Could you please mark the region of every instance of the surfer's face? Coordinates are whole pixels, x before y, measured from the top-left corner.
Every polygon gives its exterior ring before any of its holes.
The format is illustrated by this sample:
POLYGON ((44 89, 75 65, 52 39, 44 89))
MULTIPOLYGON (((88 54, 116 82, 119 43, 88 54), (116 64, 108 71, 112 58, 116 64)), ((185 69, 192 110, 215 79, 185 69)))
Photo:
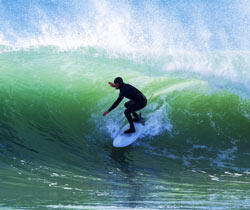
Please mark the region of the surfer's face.
POLYGON ((119 83, 115 83, 115 88, 118 89, 119 89, 119 83))

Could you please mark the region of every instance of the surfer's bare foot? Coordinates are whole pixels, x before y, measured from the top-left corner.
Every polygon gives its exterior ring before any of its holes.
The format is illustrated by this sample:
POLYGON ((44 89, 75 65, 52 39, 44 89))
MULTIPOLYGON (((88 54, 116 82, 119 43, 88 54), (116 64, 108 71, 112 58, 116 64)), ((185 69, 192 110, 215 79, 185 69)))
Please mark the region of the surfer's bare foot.
POLYGON ((124 133, 129 134, 130 133, 134 133, 136 131, 135 128, 131 128, 125 131, 124 132, 124 133))

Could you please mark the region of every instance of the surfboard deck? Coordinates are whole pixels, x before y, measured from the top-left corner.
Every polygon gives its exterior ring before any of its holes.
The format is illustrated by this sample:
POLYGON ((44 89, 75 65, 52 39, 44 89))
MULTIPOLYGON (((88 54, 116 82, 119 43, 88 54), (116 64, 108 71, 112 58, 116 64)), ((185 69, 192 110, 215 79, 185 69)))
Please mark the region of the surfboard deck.
POLYGON ((129 124, 127 124, 125 125, 114 139, 113 142, 113 146, 116 147, 125 147, 131 144, 137 140, 138 138, 143 132, 145 128, 145 126, 144 128, 145 122, 144 118, 140 118, 140 122, 134 124, 136 131, 136 132, 128 134, 125 134, 124 131, 128 129, 129 129, 129 124))

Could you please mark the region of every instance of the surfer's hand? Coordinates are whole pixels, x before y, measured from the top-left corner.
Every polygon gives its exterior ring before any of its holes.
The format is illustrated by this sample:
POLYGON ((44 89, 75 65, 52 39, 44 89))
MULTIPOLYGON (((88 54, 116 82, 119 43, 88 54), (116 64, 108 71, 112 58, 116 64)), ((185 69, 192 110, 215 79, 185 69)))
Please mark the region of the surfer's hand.
POLYGON ((103 115, 104 116, 106 116, 107 113, 108 115, 109 111, 108 110, 104 112, 103 115))
POLYGON ((108 82, 108 83, 111 87, 115 87, 115 84, 111 82, 108 82))

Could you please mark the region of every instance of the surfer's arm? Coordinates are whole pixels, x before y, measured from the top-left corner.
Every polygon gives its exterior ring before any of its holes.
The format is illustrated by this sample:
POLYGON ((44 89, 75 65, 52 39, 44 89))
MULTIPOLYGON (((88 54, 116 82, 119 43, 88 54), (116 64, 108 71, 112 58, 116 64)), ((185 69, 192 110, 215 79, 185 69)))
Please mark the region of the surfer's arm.
POLYGON ((124 97, 124 96, 120 94, 118 98, 117 99, 110 108, 103 113, 103 116, 105 116, 111 111, 117 107, 124 97))
POLYGON ((120 93, 119 97, 117 99, 113 104, 107 111, 109 112, 116 108, 122 100, 124 98, 123 94, 120 93))
MULTIPOLYGON (((109 109, 107 110, 103 113, 103 116, 105 116, 112 110, 109 109)), ((108 83, 111 87, 115 87, 115 84, 111 82, 108 82, 108 83)), ((118 105, 120 103, 119 101, 118 105)), ((112 104, 112 106, 113 106, 113 105, 112 104)))
POLYGON ((106 116, 107 115, 109 111, 108 110, 104 112, 103 115, 104 116, 106 116))

